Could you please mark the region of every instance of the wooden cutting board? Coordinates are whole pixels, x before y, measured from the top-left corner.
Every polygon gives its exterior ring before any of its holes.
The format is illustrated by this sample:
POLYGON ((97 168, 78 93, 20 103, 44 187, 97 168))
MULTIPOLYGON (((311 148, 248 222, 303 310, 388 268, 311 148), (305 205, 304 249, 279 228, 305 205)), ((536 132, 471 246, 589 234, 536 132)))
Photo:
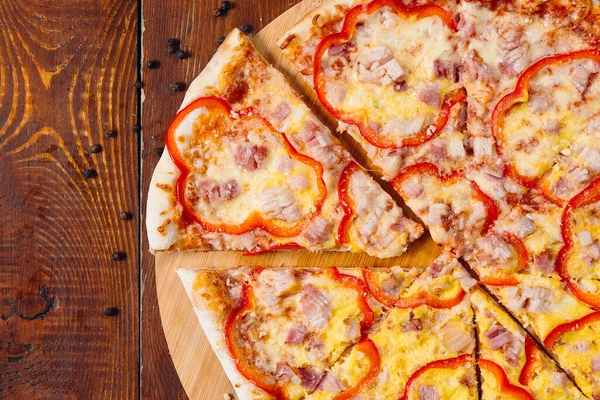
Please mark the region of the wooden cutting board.
MULTIPOLYGON (((414 266, 426 266, 439 255, 440 250, 427 234, 411 246, 410 251, 401 257, 383 260, 376 259, 366 255, 343 253, 278 252, 254 256, 244 256, 239 252, 197 252, 157 253, 156 258, 156 277, 159 307, 163 328, 173 361, 182 384, 191 400, 222 400, 224 393, 235 393, 211 348, 202 330, 175 269, 180 268, 227 268, 241 265, 298 266, 334 266, 345 267, 378 266, 382 267, 395 265, 414 266)), ((253 38, 255 46, 274 66, 284 73, 294 88, 304 95, 306 100, 320 117, 331 126, 333 122, 322 109, 316 105, 315 97, 289 63, 281 54, 276 43, 283 34, 308 12, 327 0, 304 0, 270 23, 253 38)), ((359 161, 368 166, 362 150, 346 135, 341 140, 359 161)), ((390 186, 383 183, 384 187, 397 199, 390 186)))

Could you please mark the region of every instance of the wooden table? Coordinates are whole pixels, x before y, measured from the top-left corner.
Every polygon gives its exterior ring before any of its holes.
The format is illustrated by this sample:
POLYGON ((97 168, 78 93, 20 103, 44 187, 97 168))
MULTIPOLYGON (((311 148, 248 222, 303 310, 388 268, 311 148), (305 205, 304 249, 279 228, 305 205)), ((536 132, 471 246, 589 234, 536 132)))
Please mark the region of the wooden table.
POLYGON ((227 16, 215 17, 213 11, 221 2, 216 0, 68 0, 64 1, 0 0, 0 398, 137 398, 177 399, 186 397, 170 359, 159 319, 154 276, 154 257, 149 254, 144 225, 145 198, 151 174, 163 145, 165 131, 184 95, 171 89, 174 82, 189 83, 204 66, 218 46, 218 38, 237 25, 250 24, 257 31, 299 0, 238 0, 227 16), (177 37, 190 57, 181 60, 167 52, 167 39, 177 37), (145 64, 152 59, 161 62, 158 69, 149 69, 145 64), (122 253, 125 259, 113 261, 113 253, 122 253), (117 308, 117 315, 105 315, 108 308, 117 308), (136 80, 144 81, 142 90, 133 86, 136 80), (102 145, 100 152, 91 152, 94 144, 102 145), (138 134, 134 126, 139 124, 142 128, 138 134), (116 136, 105 134, 112 129, 116 136))

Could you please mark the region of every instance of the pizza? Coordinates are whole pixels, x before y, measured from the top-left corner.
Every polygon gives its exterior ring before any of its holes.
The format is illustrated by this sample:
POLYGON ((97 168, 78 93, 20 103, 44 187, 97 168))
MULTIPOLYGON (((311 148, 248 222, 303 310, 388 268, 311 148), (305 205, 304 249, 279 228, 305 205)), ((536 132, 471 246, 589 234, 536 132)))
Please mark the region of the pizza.
POLYGON ((270 250, 353 251, 382 257, 400 256, 424 232, 421 222, 444 253, 431 264, 368 269, 358 265, 323 268, 273 266, 225 268, 214 265, 178 271, 200 321, 240 399, 414 399, 425 400, 485 398, 548 399, 600 399, 600 43, 600 5, 590 0, 489 1, 485 0, 329 0, 302 18, 277 43, 317 101, 306 105, 275 68, 271 67, 237 29, 230 34, 189 90, 179 113, 167 131, 167 148, 153 176, 148 203, 147 225, 151 250, 244 250, 252 254, 270 250), (333 116, 339 135, 347 134, 365 151, 367 165, 361 167, 311 109, 333 116), (407 218, 390 193, 398 195, 417 218, 407 218), (390 183, 380 187, 369 172, 390 183))
POLYGON ((275 249, 333 250, 363 252, 380 257, 391 257, 404 253, 408 245, 424 233, 420 225, 404 216, 401 208, 356 162, 331 133, 315 116, 291 88, 280 73, 268 64, 256 50, 249 39, 238 30, 233 30, 205 69, 190 86, 179 112, 167 130, 165 152, 155 170, 149 190, 147 227, 151 250, 201 249, 226 250, 244 250, 252 253, 275 249))

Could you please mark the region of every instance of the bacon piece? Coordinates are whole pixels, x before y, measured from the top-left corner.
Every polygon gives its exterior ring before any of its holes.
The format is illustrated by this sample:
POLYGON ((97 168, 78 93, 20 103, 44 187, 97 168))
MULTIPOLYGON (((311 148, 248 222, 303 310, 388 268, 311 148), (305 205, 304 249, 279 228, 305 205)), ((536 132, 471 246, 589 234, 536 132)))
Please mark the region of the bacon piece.
POLYGON ((449 321, 439 330, 442 334, 442 339, 444 344, 450 351, 455 352, 460 352, 470 347, 473 342, 473 338, 466 332, 461 328, 460 324, 454 321, 449 321))
POLYGON ((205 201, 210 204, 216 203, 233 199, 241 193, 241 188, 237 180, 233 179, 229 179, 218 186, 214 181, 208 180, 202 181, 197 184, 200 197, 205 201))
POLYGON ((302 307, 302 311, 311 325, 317 328, 325 329, 329 324, 331 306, 331 302, 328 294, 327 294, 321 289, 317 288, 311 284, 305 284, 302 289, 302 295, 300 301, 302 307))
POLYGON ((332 393, 337 393, 341 392, 347 388, 332 374, 325 375, 316 388, 316 391, 324 391, 332 393))
POLYGON ((267 147, 263 146, 254 145, 248 144, 242 144, 237 146, 234 157, 236 163, 244 169, 251 171, 255 171, 260 165, 267 155, 268 151, 267 147))
POLYGON ((493 325, 484 335, 488 340, 489 347, 493 350, 497 350, 502 348, 510 343, 514 340, 514 337, 510 331, 504 327, 500 325, 493 325))
POLYGON ((285 343, 293 345, 299 345, 303 343, 305 339, 308 334, 308 330, 304 326, 300 325, 295 325, 290 328, 286 337, 285 343))
POLYGON ((302 386, 309 391, 314 391, 323 377, 323 372, 308 367, 306 368, 299 368, 298 371, 300 378, 302 382, 302 386))
POLYGON ((277 106, 273 112, 273 117, 280 121, 282 121, 290 115, 291 111, 290 107, 289 106, 286 102, 282 102, 277 106))
POLYGON ((303 234, 303 236, 309 243, 314 244, 322 242, 328 239, 332 230, 333 225, 330 221, 319 215, 312 221, 308 228, 303 234))
POLYGON ((446 60, 436 59, 433 62, 433 71, 435 76, 439 78, 445 78, 454 82, 458 82, 458 74, 457 70, 458 66, 454 62, 446 60))
POLYGON ((523 310, 534 313, 543 313, 548 312, 551 306, 550 301, 552 298, 552 294, 549 289, 542 287, 527 286, 521 290, 515 287, 507 288, 507 294, 510 299, 505 306, 512 310, 523 310))
POLYGON ((435 386, 429 385, 421 385, 419 388, 419 400, 439 400, 439 395, 438 390, 435 386))
POLYGON ((263 212, 269 215, 273 218, 278 218, 289 222, 298 221, 301 217, 301 211, 295 199, 292 191, 287 187, 276 186, 268 189, 260 194, 260 202, 263 212))
POLYGON ((554 255, 552 251, 547 249, 541 253, 535 256, 534 255, 534 260, 533 264, 536 269, 544 274, 551 275, 555 270, 555 259, 554 255))
POLYGON ((419 85, 417 92, 417 96, 419 100, 432 107, 438 109, 441 105, 441 96, 440 89, 438 85, 434 83, 423 83, 419 85))

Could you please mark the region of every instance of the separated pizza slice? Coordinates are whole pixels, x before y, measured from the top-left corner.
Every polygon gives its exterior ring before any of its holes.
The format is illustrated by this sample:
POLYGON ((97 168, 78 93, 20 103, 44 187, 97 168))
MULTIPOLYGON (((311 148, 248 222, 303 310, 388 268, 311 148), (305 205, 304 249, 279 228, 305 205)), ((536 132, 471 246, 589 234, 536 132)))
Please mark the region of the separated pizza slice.
POLYGON ((278 71, 269 65, 256 50, 249 39, 238 30, 234 30, 226 39, 204 70, 190 86, 180 110, 168 129, 166 137, 167 149, 158 163, 151 182, 148 201, 147 226, 151 250, 200 249, 261 251, 276 248, 303 248, 313 250, 335 250, 363 252, 380 257, 398 256, 424 231, 420 225, 404 217, 401 209, 393 200, 353 159, 330 132, 311 112, 278 71))
POLYGON ((475 314, 476 325, 478 334, 478 364, 482 379, 482 399, 514 398, 519 399, 551 399, 555 400, 580 399, 585 398, 568 377, 556 364, 519 325, 512 317, 496 304, 494 300, 480 288, 476 287, 470 294, 470 298, 475 314))
POLYGON ((490 290, 506 307, 546 348, 554 357, 562 368, 572 376, 580 389, 589 397, 600 398, 600 360, 598 356, 600 349, 600 313, 579 300, 556 279, 533 275, 519 274, 515 276, 518 284, 486 285, 490 290))
POLYGON ((460 59, 456 49, 458 44, 453 14, 456 7, 455 1, 405 3, 399 0, 333 0, 314 10, 283 36, 280 46, 286 56, 314 89, 320 101, 330 114, 340 121, 339 129, 348 132, 364 149, 375 167, 388 179, 395 177, 402 168, 420 162, 433 162, 445 173, 464 168, 470 148, 465 133, 466 108, 462 106, 466 99, 466 93, 458 84, 460 59))

